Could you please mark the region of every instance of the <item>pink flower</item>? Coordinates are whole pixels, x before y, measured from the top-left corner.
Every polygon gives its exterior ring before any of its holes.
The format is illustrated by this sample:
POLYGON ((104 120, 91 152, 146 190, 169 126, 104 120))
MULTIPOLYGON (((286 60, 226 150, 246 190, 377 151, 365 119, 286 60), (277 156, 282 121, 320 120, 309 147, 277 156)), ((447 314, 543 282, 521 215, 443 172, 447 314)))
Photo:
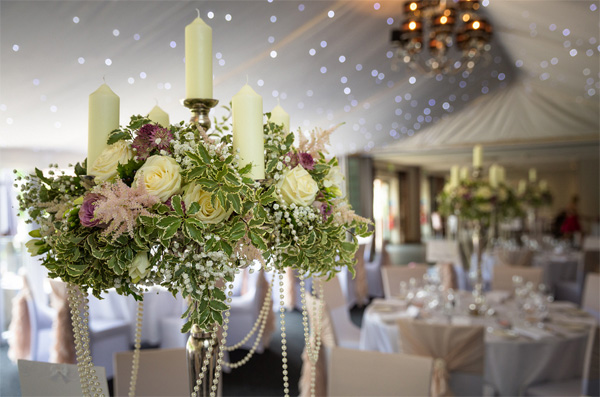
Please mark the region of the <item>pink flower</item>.
POLYGON ((81 207, 79 211, 79 218, 82 226, 87 227, 106 227, 107 225, 99 220, 95 218, 94 213, 96 206, 97 202, 106 200, 106 198, 99 194, 94 193, 90 193, 85 196, 81 207))
POLYGON ((167 129, 160 127, 162 126, 151 124, 146 124, 141 127, 132 143, 132 147, 136 150, 136 154, 139 160, 145 160, 154 152, 164 150, 169 153, 171 153, 170 143, 173 139, 172 133, 167 129))

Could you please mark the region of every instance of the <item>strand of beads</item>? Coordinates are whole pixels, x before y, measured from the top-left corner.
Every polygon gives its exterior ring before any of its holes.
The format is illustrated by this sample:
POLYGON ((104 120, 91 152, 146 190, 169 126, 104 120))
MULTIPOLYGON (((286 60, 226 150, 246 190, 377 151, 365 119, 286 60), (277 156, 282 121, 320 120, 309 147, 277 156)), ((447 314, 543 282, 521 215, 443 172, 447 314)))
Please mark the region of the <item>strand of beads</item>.
POLYGON ((134 343, 134 351, 133 355, 131 375, 129 393, 129 397, 135 397, 135 392, 139 367, 139 360, 141 344, 142 323, 143 319, 143 301, 138 301, 137 310, 137 316, 135 336, 134 343))
POLYGON ((287 350, 287 344, 285 322, 284 282, 283 279, 284 277, 283 272, 280 272, 278 276, 279 280, 280 304, 280 317, 281 333, 282 355, 282 369, 283 379, 284 393, 284 397, 289 397, 288 369, 287 350))
MULTIPOLYGON (((223 329, 219 346, 218 347, 218 351, 216 365, 213 380, 211 387, 210 394, 211 397, 216 397, 217 392, 221 374, 222 366, 224 363, 223 359, 224 355, 224 348, 226 345, 226 340, 228 333, 228 327, 230 312, 229 307, 225 312, 225 316, 224 320, 223 329)), ((231 281, 226 287, 227 300, 227 304, 230 308, 232 300, 232 290, 234 286, 231 281)))
POLYGON ((67 295, 69 303, 75 344, 78 372, 83 396, 103 396, 102 389, 91 360, 91 355, 89 345, 89 331, 88 327, 89 313, 89 301, 75 285, 67 283, 67 295), (83 308, 83 318, 81 314, 80 308, 83 308))
POLYGON ((194 391, 191 395, 191 397, 197 397, 204 378, 205 378, 210 362, 212 358, 213 346, 215 345, 217 338, 218 324, 215 325, 211 334, 211 339, 209 345, 207 349, 207 353, 203 361, 200 373, 196 381, 196 385, 194 387, 194 391))
POLYGON ((305 285, 306 273, 300 277, 301 302, 302 306, 302 322, 304 330, 305 346, 308 357, 311 364, 311 396, 314 397, 315 393, 316 375, 316 364, 318 360, 321 344, 321 335, 322 314, 324 305, 322 300, 323 296, 323 283, 313 278, 313 293, 316 297, 313 301, 312 313, 314 314, 313 320, 315 324, 311 324, 313 328, 312 339, 309 330, 307 305, 305 295, 306 290, 305 285))
MULTIPOLYGON (((255 326, 260 320, 260 327, 256 338, 251 348, 244 358, 235 363, 231 363, 223 361, 222 364, 232 369, 238 368, 247 363, 252 357, 262 339, 269 312, 271 309, 271 294, 274 278, 273 278, 270 283, 260 312, 255 326)), ((231 351, 241 347, 254 332, 252 330, 242 341, 235 345, 231 346, 225 346, 225 342, 221 344, 223 350, 231 351)), ((227 334, 230 312, 228 309, 225 314, 223 329, 224 329, 223 336, 226 338, 227 334)), ((231 298, 228 298, 228 303, 231 304, 231 298)), ((219 356, 221 360, 222 360, 222 356, 220 351, 219 356)))

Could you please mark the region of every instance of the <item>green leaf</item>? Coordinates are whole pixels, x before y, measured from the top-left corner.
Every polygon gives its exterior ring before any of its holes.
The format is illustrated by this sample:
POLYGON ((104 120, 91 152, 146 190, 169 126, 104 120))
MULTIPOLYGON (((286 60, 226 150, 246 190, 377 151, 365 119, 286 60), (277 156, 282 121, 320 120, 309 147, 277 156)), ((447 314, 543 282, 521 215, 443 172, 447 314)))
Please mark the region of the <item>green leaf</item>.
POLYGON ((245 224, 242 220, 238 220, 232 227, 229 234, 231 240, 234 241, 241 240, 239 239, 243 238, 246 232, 245 224))
POLYGON ((182 201, 181 196, 177 195, 176 195, 171 198, 171 204, 176 213, 180 216, 184 216, 184 213, 183 208, 181 203, 182 201))
POLYGON ((225 252, 228 256, 232 255, 233 251, 233 247, 227 242, 225 240, 221 239, 220 242, 221 250, 225 252))
POLYGON ((222 191, 217 191, 216 196, 220 203, 223 208, 228 208, 226 199, 222 191))
POLYGON ((86 271, 88 267, 88 263, 79 264, 69 263, 67 267, 67 273, 69 276, 76 277, 81 275, 86 271))
POLYGON ((202 159, 194 153, 189 151, 188 151, 184 154, 191 159, 194 164, 198 165, 202 165, 203 163, 202 159))
POLYGON ((221 313, 218 311, 212 311, 211 314, 212 319, 217 323, 220 325, 223 323, 223 319, 221 313))
POLYGON ((236 187, 241 185, 241 182, 239 178, 234 174, 230 172, 229 172, 225 174, 225 178, 226 182, 233 186, 237 186, 236 187))
POLYGON ((215 181, 211 179, 205 178, 200 178, 195 181, 195 182, 203 187, 203 189, 209 192, 213 192, 217 187, 218 189, 218 183, 215 181))
POLYGON ((213 299, 214 300, 211 300, 209 305, 211 309, 218 311, 223 311, 228 309, 228 306, 221 301, 213 299))
POLYGON ((115 133, 111 134, 107 141, 107 144, 110 145, 122 140, 130 139, 132 135, 128 132, 124 131, 120 131, 115 133))
POLYGON ((193 215, 197 213, 200 209, 200 206, 198 202, 193 202, 187 210, 187 214, 189 215, 193 215))
POLYGON ((260 195, 260 200, 261 204, 265 205, 271 202, 277 201, 276 200, 276 189, 275 185, 273 185, 270 187, 260 195))
POLYGON ((130 187, 135 177, 135 174, 143 164, 143 160, 138 162, 133 159, 131 159, 125 164, 118 163, 117 168, 117 172, 120 179, 130 187))
POLYGON ((252 168, 252 163, 249 163, 244 166, 244 167, 239 170, 239 173, 242 175, 244 175, 250 172, 252 168))
POLYGON ((156 225, 157 226, 163 229, 169 228, 172 225, 178 222, 180 222, 180 218, 176 216, 168 216, 159 220, 156 225))
POLYGON ((198 154, 199 154, 204 164, 210 164, 210 160, 211 160, 210 156, 207 150, 203 144, 201 143, 199 143, 197 147, 198 154))
POLYGON ((227 197, 229 202, 233 208, 235 212, 239 214, 241 210, 241 200, 239 195, 234 193, 232 194, 228 194, 227 197))
POLYGON ((178 221, 172 224, 168 227, 165 230, 162 236, 162 239, 167 240, 171 239, 177 232, 183 221, 179 219, 178 221))
POLYGON ((267 247, 265 242, 261 236, 255 232, 251 230, 247 233, 253 245, 257 248, 263 250, 267 250, 267 247))
POLYGON ((185 230, 187 235, 192 239, 198 243, 203 243, 203 234, 200 228, 199 228, 192 222, 190 222, 190 219, 186 219, 185 224, 185 230))
POLYGON ((213 297, 218 300, 220 301, 224 301, 226 300, 226 296, 224 292, 220 289, 217 288, 213 289, 213 297))

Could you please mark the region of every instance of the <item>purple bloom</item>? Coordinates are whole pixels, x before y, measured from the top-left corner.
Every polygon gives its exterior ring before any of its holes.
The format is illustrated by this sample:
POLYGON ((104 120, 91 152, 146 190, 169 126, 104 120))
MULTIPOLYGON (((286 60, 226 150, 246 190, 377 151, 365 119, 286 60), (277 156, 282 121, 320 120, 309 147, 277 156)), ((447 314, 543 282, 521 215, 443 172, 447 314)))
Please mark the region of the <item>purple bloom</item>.
POLYGON ((328 217, 332 214, 333 210, 332 207, 325 202, 320 202, 322 201, 315 200, 312 204, 312 206, 319 210, 323 218, 323 221, 327 221, 328 217))
POLYGON ((87 227, 106 227, 107 225, 94 218, 95 205, 96 201, 105 200, 104 196, 94 193, 90 193, 85 196, 82 204, 79 211, 79 218, 82 226, 87 227))
POLYGON ((298 154, 299 159, 299 163, 304 169, 309 170, 313 170, 314 168, 314 160, 312 155, 308 153, 304 152, 302 152, 298 154))
POLYGON ((170 144, 173 139, 173 135, 168 129, 160 127, 159 125, 150 124, 146 124, 141 127, 132 143, 132 147, 136 150, 136 154, 139 160, 145 160, 151 155, 154 150, 164 150, 171 153, 170 144))
POLYGON ((155 145, 158 150, 164 150, 171 153, 170 144, 173 139, 173 136, 170 130, 156 126, 157 128, 154 129, 152 136, 152 144, 155 145))
POLYGON ((290 161, 285 164, 291 169, 295 168, 298 165, 299 161, 297 154, 293 152, 289 152, 285 155, 290 158, 290 161))

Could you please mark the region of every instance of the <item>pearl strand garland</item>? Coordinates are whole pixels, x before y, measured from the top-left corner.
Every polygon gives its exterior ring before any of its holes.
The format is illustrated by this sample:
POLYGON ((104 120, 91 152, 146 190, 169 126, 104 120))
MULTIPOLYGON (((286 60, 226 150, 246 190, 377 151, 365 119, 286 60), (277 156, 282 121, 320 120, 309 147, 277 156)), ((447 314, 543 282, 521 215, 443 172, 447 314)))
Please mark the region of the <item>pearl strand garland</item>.
POLYGON ((67 296, 69 303, 71 314, 71 318, 75 343, 78 372, 83 396, 104 397, 100 383, 91 359, 89 344, 89 331, 88 327, 89 313, 89 299, 83 296, 82 292, 73 284, 67 282, 67 296), (80 309, 84 303, 83 310, 83 318, 81 315, 80 309))
POLYGON ((211 334, 211 340, 207 350, 207 353, 203 361, 203 364, 195 386, 194 387, 194 392, 191 393, 191 397, 197 397, 204 378, 206 374, 208 366, 212 357, 213 345, 216 343, 218 326, 216 323, 211 334))
POLYGON ((283 279, 284 277, 283 272, 280 272, 278 277, 279 279, 280 303, 280 315, 281 333, 282 355, 282 369, 283 379, 284 393, 284 397, 289 397, 289 392, 287 356, 287 344, 285 322, 285 306, 284 283, 283 279))
MULTIPOLYGON (((222 365, 229 366, 232 370, 238 368, 247 363, 253 356, 262 338, 267 320, 269 311, 271 306, 271 294, 274 278, 270 282, 261 310, 252 330, 250 332, 242 341, 235 345, 231 346, 225 346, 225 338, 222 340, 221 349, 224 350, 231 351, 236 349, 243 345, 255 331, 257 324, 260 323, 260 327, 256 338, 250 350, 244 358, 235 363, 231 363, 224 361, 222 361, 222 365)), ((226 338, 227 334, 230 312, 228 309, 225 313, 225 318, 223 328, 224 330, 223 335, 226 338)), ((231 298, 228 298, 228 303, 231 303, 231 298)), ((222 355, 219 352, 219 356, 222 360, 222 355)))
POLYGON ((314 333, 311 341, 308 324, 307 307, 305 296, 305 279, 308 275, 304 274, 300 278, 301 299, 302 307, 302 321, 304 330, 305 344, 308 358, 311 364, 311 380, 310 391, 311 397, 315 397, 316 387, 316 364, 318 360, 321 344, 321 333, 322 317, 324 306, 324 302, 322 302, 323 294, 323 283, 315 279, 313 282, 313 293, 317 299, 314 300, 313 305, 313 313, 315 313, 314 323, 313 325, 314 333))
POLYGON ((142 325, 143 317, 143 301, 138 301, 137 310, 137 316, 135 336, 134 343, 134 351, 132 363, 132 367, 130 383, 129 392, 129 397, 135 397, 135 392, 136 386, 139 367, 139 360, 141 344, 142 325))

